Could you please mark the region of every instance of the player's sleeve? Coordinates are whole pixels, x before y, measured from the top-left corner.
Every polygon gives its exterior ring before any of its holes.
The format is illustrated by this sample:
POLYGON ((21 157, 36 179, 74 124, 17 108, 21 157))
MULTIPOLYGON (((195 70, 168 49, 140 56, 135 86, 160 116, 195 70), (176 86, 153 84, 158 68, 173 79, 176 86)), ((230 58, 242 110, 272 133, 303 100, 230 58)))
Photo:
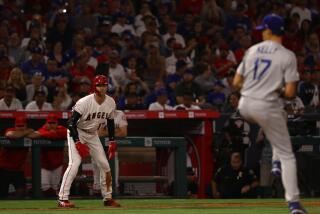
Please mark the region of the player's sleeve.
POLYGON ((65 139, 65 137, 67 134, 67 128, 63 126, 58 126, 56 133, 57 131, 57 139, 65 139))
POLYGON ((110 114, 108 116, 107 120, 108 136, 110 141, 113 141, 115 138, 115 124, 114 122, 116 107, 114 100, 112 98, 112 101, 110 105, 111 109, 112 109, 110 114))
POLYGON ((236 71, 236 73, 241 75, 244 76, 246 64, 247 52, 246 52, 241 62, 236 71))
POLYGON ((76 103, 74 107, 73 106, 73 111, 75 111, 81 114, 81 115, 85 112, 86 104, 85 106, 86 102, 85 103, 83 99, 81 99, 77 102, 76 103))
POLYGON ((70 136, 73 138, 74 142, 78 141, 79 140, 79 136, 77 128, 77 123, 79 119, 80 119, 82 115, 74 109, 73 109, 70 120, 69 120, 68 124, 68 128, 70 132, 70 136))
POLYGON ((245 64, 243 60, 238 67, 236 71, 236 73, 241 75, 244 76, 245 66, 245 64))
POLYGON ((41 137, 50 139, 54 140, 65 139, 67 134, 67 130, 66 128, 62 126, 58 126, 56 130, 55 131, 51 131, 47 130, 46 126, 42 126, 38 131, 41 137))
POLYGON ((115 117, 116 106, 115 101, 111 98, 110 106, 111 110, 109 114, 108 113, 108 118, 106 119, 114 119, 115 117))
POLYGON ((119 127, 123 127, 128 125, 128 123, 125 115, 124 112, 120 111, 118 111, 117 114, 118 114, 117 117, 119 117, 119 127))
POLYGON ((299 74, 297 68, 297 61, 295 56, 294 53, 291 52, 287 61, 286 67, 284 69, 284 79, 285 83, 294 82, 299 81, 299 74))
POLYGON ((8 133, 12 131, 15 131, 17 129, 13 128, 7 128, 5 131, 5 137, 7 134, 8 133))

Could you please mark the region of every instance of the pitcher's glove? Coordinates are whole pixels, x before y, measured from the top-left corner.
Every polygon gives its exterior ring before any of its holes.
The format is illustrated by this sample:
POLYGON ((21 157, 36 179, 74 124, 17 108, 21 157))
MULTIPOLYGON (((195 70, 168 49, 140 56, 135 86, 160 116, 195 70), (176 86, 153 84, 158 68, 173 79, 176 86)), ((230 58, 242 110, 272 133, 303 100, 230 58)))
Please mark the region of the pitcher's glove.
POLYGON ((108 152, 107 150, 108 155, 108 159, 110 160, 114 158, 116 150, 117 150, 117 143, 114 141, 109 141, 108 152))
POLYGON ((87 145, 80 142, 80 140, 77 140, 75 143, 76 148, 78 152, 82 159, 83 158, 87 158, 85 157, 89 156, 89 150, 90 150, 88 146, 87 145))

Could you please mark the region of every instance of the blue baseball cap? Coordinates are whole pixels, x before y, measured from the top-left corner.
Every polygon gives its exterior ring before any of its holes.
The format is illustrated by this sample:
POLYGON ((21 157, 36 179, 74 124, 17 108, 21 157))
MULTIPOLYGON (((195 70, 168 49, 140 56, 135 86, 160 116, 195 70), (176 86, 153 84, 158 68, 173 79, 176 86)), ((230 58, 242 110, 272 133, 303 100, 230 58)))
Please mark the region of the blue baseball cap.
POLYGON ((269 14, 264 17, 261 25, 258 26, 254 29, 258 30, 262 30, 269 29, 271 30, 273 34, 280 35, 282 35, 284 32, 284 21, 282 17, 275 14, 269 14))

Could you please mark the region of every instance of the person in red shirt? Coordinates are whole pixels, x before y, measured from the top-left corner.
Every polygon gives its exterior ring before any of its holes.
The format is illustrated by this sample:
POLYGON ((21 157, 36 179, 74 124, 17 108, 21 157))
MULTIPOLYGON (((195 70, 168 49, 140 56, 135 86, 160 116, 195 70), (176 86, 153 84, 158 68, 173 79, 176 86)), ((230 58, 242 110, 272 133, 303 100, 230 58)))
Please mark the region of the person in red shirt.
POLYGON ((79 92, 80 83, 83 78, 88 78, 91 82, 94 78, 95 72, 95 68, 87 64, 89 60, 90 57, 85 49, 74 59, 74 64, 70 69, 69 71, 73 78, 72 81, 72 88, 73 92, 79 92))
POLYGON ((177 11, 176 9, 177 14, 183 14, 188 13, 188 12, 193 14, 194 15, 199 15, 203 6, 204 0, 181 0, 177 6, 177 11))
MULTIPOLYGON (((25 147, 2 147, 0 150, 0 176, 1 180, 0 185, 0 198, 7 198, 9 195, 8 190, 9 192, 9 185, 11 184, 15 187, 15 191, 12 196, 14 199, 21 198, 25 197, 26 183, 24 173, 24 164, 27 157, 28 152, 29 148, 25 147)), ((35 133, 33 129, 27 127, 26 118, 22 116, 16 118, 15 123, 15 128, 8 128, 5 132, 5 136, 10 139, 15 140, 21 139, 25 137, 29 137, 30 138, 34 137, 35 133)))
POLYGON ((215 59, 213 64, 217 71, 216 77, 220 79, 221 78, 223 78, 227 76, 229 69, 235 66, 235 63, 227 58, 229 53, 229 46, 228 44, 223 42, 219 47, 220 53, 220 55, 215 59))
MULTIPOLYGON (((43 147, 41 150, 41 185, 42 191, 44 196, 56 196, 56 191, 57 193, 59 183, 61 179, 63 165, 64 155, 64 147, 58 147, 54 148, 43 147)), ((67 135, 67 130, 64 126, 58 125, 58 117, 53 113, 49 113, 47 117, 46 123, 39 129, 36 132, 38 138, 44 138, 52 140, 65 140, 67 135)))
POLYGON ((244 35, 246 36, 241 37, 239 43, 240 43, 240 47, 234 51, 234 54, 237 61, 237 63, 241 63, 242 60, 246 51, 252 44, 252 40, 250 36, 248 35, 244 35))

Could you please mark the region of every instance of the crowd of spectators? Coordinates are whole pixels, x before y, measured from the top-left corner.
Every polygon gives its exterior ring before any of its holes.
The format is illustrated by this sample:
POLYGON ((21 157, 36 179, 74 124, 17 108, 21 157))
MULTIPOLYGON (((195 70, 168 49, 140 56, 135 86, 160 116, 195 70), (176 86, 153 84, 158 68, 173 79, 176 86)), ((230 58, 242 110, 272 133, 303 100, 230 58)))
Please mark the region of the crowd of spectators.
POLYGON ((296 53, 301 80, 299 87, 299 97, 287 105, 294 113, 319 106, 319 93, 320 41, 319 43, 320 29, 319 0, 207 0, 91 0, 19 0, 13 1, 1 0, 0 5, 0 86, 1 110, 69 110, 78 99, 90 93, 92 79, 97 74, 106 74, 109 78, 109 93, 116 99, 119 109, 126 110, 146 109, 155 110, 212 109, 222 111, 230 109, 228 96, 234 92, 231 82, 236 68, 241 61, 247 48, 261 40, 261 35, 254 28, 265 14, 275 13, 285 17, 285 26, 284 45, 296 53))

